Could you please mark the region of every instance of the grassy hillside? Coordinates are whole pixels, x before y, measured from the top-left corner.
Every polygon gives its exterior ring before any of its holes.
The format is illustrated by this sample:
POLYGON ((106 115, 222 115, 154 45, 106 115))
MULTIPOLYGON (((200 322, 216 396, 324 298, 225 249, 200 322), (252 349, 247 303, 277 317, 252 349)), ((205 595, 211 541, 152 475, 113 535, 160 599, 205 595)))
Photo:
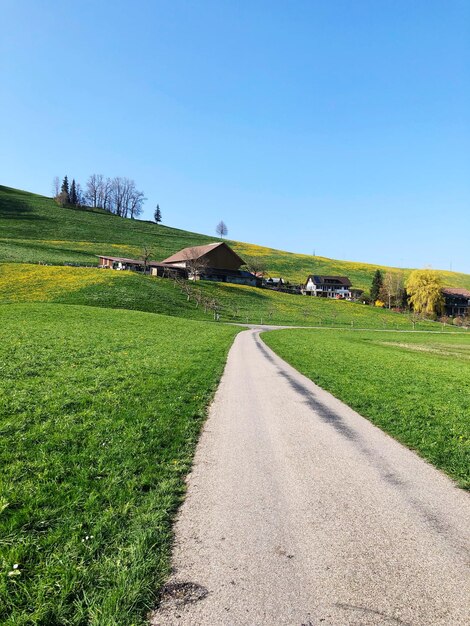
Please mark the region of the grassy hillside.
MULTIPOLYGON (((202 320, 213 320, 213 312, 205 312, 202 303, 198 307, 194 298, 189 299, 173 281, 133 273, 89 268, 5 263, 0 265, 0 303, 37 302, 53 302, 139 310, 202 320)), ((266 324, 314 326, 318 325, 343 328, 361 328, 412 329, 412 325, 408 316, 376 308, 343 301, 297 296, 244 286, 199 281, 194 288, 210 299, 216 299, 220 306, 219 311, 221 321, 266 324)), ((417 329, 439 330, 442 326, 424 321, 417 325, 417 329)))
POLYGON ((145 613, 155 606, 155 593, 168 575, 171 540, 171 520, 183 494, 183 476, 187 473, 205 410, 220 377, 236 328, 128 311, 42 304, 0 306, 1 327, 0 332, 0 467, 0 623, 6 625, 40 624, 50 626, 117 626, 146 624, 145 613))
POLYGON ((328 390, 387 432, 451 475, 464 487, 470 487, 470 379, 468 375, 470 360, 470 337, 462 334, 445 335, 376 333, 336 333, 307 330, 287 330, 263 334, 263 340, 283 358, 319 385, 328 390))
MULTIPOLYGON (((72 209, 58 207, 51 199, 26 192, 0 186, 0 262, 36 263, 41 262, 56 264, 66 263, 97 264, 96 254, 139 257, 143 244, 149 245, 155 250, 154 259, 160 260, 184 247, 216 241, 214 237, 198 234, 138 220, 123 219, 99 210, 72 209)), ((270 274, 274 276, 282 276, 292 282, 305 282, 306 276, 312 273, 348 275, 356 288, 370 289, 373 271, 379 266, 290 253, 246 243, 228 241, 242 257, 259 257, 264 261, 270 274)), ((470 275, 442 271, 443 282, 449 286, 470 288, 470 275)))

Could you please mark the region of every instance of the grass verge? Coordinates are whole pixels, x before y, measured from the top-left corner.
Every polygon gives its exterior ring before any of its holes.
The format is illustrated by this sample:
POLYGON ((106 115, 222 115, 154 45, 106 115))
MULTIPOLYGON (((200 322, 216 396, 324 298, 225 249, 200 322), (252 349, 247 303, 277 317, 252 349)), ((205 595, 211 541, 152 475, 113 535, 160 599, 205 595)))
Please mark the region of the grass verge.
POLYGON ((31 624, 53 626, 129 626, 145 623, 145 614, 154 604, 156 591, 168 573, 172 517, 184 492, 182 477, 187 473, 206 408, 219 380, 229 347, 239 329, 142 313, 48 304, 1 306, 0 376, 0 463, 2 467, 0 513, 0 623, 10 626, 31 624))
POLYGON ((470 337, 461 333, 440 335, 418 334, 342 332, 303 330, 283 330, 262 334, 263 340, 284 359, 306 376, 353 408, 362 415, 450 475, 464 488, 470 488, 470 376, 470 337))

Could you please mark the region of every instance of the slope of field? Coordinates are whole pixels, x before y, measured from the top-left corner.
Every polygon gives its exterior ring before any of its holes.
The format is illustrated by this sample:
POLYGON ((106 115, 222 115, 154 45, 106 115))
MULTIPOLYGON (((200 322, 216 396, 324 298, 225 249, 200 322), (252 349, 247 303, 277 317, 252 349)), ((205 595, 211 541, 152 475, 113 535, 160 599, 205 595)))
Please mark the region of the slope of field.
POLYGON ((154 606, 156 591, 168 574, 172 516, 183 495, 183 476, 187 473, 205 410, 221 374, 229 347, 238 329, 135 312, 58 305, 34 304, 0 306, 1 327, 0 356, 0 462, 2 469, 0 496, 0 623, 19 624, 119 626, 145 624, 145 613, 154 606))
POLYGON ((309 330, 281 330, 261 335, 263 340, 284 359, 316 383, 349 405, 359 413, 445 471, 464 487, 470 487, 470 424, 468 418, 470 414, 470 336, 463 334, 442 335, 383 333, 337 333, 309 330))
MULTIPOLYGON (((203 303, 198 305, 193 297, 189 299, 173 281, 134 273, 88 268, 5 263, 0 265, 0 303, 31 302, 54 302, 138 310, 202 320, 211 320, 215 317, 213 311, 204 309, 203 303)), ((411 330, 413 326, 408 316, 377 308, 349 302, 292 295, 245 286, 200 281, 191 288, 202 293, 206 299, 217 301, 220 321, 265 324, 313 326, 324 326, 340 328, 378 328, 411 330)), ((442 326, 432 322, 424 321, 416 325, 416 329, 441 330, 442 326)))
MULTIPOLYGON (((189 232, 143 221, 120 218, 100 210, 60 208, 49 198, 5 187, 0 185, 0 262, 43 263, 61 264, 66 263, 93 265, 97 263, 96 255, 100 254, 138 258, 144 244, 153 248, 155 260, 160 260, 184 247, 216 241, 214 237, 189 232)), ((378 266, 291 253, 240 242, 228 241, 243 258, 256 257, 264 262, 270 275, 283 277, 293 283, 303 283, 308 275, 314 273, 348 275, 356 288, 369 289, 373 273, 378 266)), ((470 288, 470 275, 442 271, 443 283, 449 286, 470 288)))

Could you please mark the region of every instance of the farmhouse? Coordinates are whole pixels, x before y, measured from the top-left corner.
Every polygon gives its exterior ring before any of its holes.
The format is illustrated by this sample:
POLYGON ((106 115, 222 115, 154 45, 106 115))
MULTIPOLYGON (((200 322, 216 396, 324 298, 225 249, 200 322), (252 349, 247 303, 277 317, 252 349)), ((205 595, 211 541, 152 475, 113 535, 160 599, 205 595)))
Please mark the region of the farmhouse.
POLYGON ((352 285, 350 281, 347 277, 335 276, 330 276, 310 275, 307 279, 304 289, 304 293, 307 295, 319 297, 343 299, 348 299, 352 296, 348 288, 352 285))
POLYGON ((256 286, 261 282, 253 273, 239 269, 246 263, 224 241, 205 245, 186 248, 163 260, 162 264, 168 267, 180 268, 186 270, 189 279, 194 280, 200 279, 256 286))
POLYGON ((470 313, 470 291, 462 288, 444 288, 442 291, 444 298, 446 315, 454 317, 464 317, 470 313))
POLYGON ((100 255, 99 257, 99 267, 104 268, 118 270, 128 270, 138 272, 144 272, 146 268, 149 273, 156 276, 168 276, 169 271, 182 276, 186 276, 186 271, 179 268, 172 268, 165 265, 165 264, 153 261, 149 261, 145 264, 143 260, 120 257, 116 257, 100 255))
MULTIPOLYGON (((99 268, 106 268, 118 270, 144 271, 144 264, 143 260, 132 259, 128 258, 107 256, 99 255, 99 268)), ((147 266, 148 268, 151 262, 147 262, 147 266)))

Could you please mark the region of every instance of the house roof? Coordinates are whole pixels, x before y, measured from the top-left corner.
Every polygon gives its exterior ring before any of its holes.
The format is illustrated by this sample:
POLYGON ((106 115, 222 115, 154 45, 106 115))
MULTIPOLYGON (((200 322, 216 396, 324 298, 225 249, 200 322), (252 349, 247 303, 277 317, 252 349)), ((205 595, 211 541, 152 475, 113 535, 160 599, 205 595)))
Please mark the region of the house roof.
POLYGON ((442 290, 443 293, 449 295, 453 295, 462 296, 470 299, 470 291, 464 288, 452 288, 444 287, 442 290))
POLYGON ((306 282, 307 282, 311 279, 316 285, 328 285, 335 286, 350 287, 352 283, 351 282, 348 277, 340 276, 311 275, 309 275, 306 282))
POLYGON ((237 257, 241 265, 246 262, 240 257, 224 242, 217 242, 200 246, 194 246, 185 248, 163 260, 162 263, 173 263, 199 259, 215 249, 222 246, 228 249, 233 255, 237 257))

